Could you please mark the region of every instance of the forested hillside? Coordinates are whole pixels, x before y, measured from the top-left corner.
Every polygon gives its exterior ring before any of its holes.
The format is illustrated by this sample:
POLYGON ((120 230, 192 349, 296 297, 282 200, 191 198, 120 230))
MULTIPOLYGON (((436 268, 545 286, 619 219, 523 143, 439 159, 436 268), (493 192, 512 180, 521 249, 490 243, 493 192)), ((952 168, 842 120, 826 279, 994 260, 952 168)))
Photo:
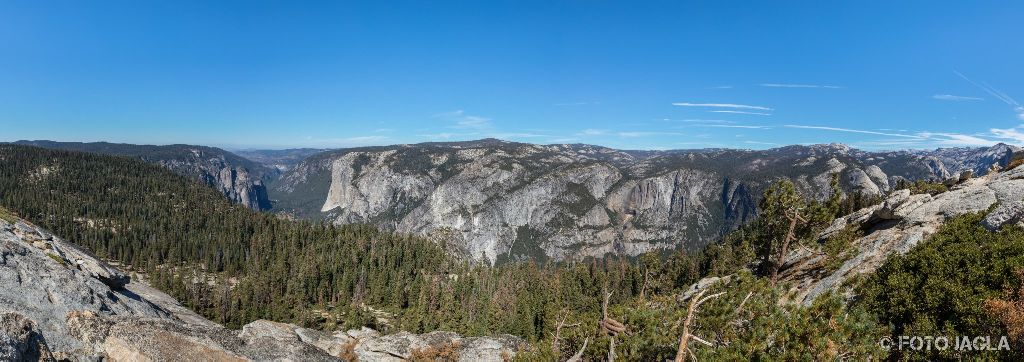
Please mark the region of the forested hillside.
POLYGON ((176 173, 195 179, 220 191, 230 200, 255 210, 268 210, 272 207, 265 184, 275 179, 279 172, 276 168, 271 168, 219 148, 203 146, 178 144, 170 145, 141 145, 103 142, 60 142, 40 140, 28 141, 16 141, 15 144, 40 147, 51 149, 86 152, 135 158, 164 167, 176 173))
MULTIPOLYGON (((939 352, 890 354, 877 345, 880 337, 914 333, 1010 335, 1017 352, 1020 346, 1020 279, 1013 273, 1024 266, 1024 232, 1014 225, 996 232, 977 226, 982 214, 959 216, 909 253, 886 262, 877 274, 849 283, 853 296, 829 293, 808 306, 785 302, 790 284, 777 276, 787 251, 805 247, 841 264, 852 237, 871 230, 851 230, 844 236, 821 241, 816 237, 835 217, 857 208, 860 201, 835 197, 822 201, 803 198, 788 181, 775 183, 761 200, 762 217, 699 252, 646 253, 633 260, 610 257, 570 263, 513 262, 497 267, 478 266, 449 256, 445 238, 428 239, 382 232, 370 226, 326 224, 284 220, 232 204, 211 189, 159 167, 132 159, 0 144, 0 205, 103 257, 141 274, 207 317, 235 328, 259 317, 325 329, 368 325, 382 330, 419 332, 451 330, 470 335, 509 333, 525 338, 532 346, 516 357, 525 360, 564 360, 579 352, 584 360, 601 360, 613 355, 623 360, 666 360, 687 351, 700 359, 821 360, 846 359, 1021 357, 1013 352, 964 353, 939 352)), ((914 184, 914 191, 945 189, 914 184)))

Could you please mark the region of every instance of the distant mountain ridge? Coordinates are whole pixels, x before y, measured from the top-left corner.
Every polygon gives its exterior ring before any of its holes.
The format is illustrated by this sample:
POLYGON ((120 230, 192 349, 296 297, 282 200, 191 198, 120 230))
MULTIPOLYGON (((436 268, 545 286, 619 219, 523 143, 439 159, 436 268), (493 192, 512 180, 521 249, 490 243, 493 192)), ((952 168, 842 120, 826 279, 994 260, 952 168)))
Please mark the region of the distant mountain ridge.
POLYGON ((461 253, 490 263, 527 258, 562 260, 609 254, 637 255, 646 251, 680 246, 698 248, 756 217, 761 192, 779 177, 793 180, 801 192, 819 198, 828 197, 830 175, 837 172, 843 192, 867 195, 884 195, 902 180, 942 181, 968 169, 982 175, 994 164, 1004 166, 1021 148, 1003 144, 985 148, 945 148, 936 150, 868 152, 840 144, 783 147, 765 150, 715 149, 651 151, 620 150, 585 144, 538 145, 485 139, 475 141, 363 147, 332 150, 310 149, 238 151, 252 160, 217 148, 186 145, 150 146, 104 143, 78 143, 43 141, 18 141, 24 145, 134 157, 154 163, 217 188, 231 200, 257 210, 268 210, 301 218, 344 223, 368 223, 389 230, 454 239, 461 253))
POLYGON ((332 149, 302 148, 297 148, 293 149, 269 150, 257 149, 259 150, 237 150, 233 153, 245 158, 282 171, 286 171, 306 158, 315 154, 331 150, 332 149))
POLYGON ((179 144, 162 146, 124 144, 101 142, 86 143, 76 142, 60 142, 41 140, 32 141, 20 140, 12 143, 44 148, 95 153, 136 158, 146 162, 157 164, 175 172, 194 179, 217 189, 234 202, 255 210, 268 210, 272 207, 265 184, 278 176, 279 171, 221 149, 212 147, 179 144))
POLYGON ((983 174, 987 169, 988 165, 995 164, 1005 165, 1009 162, 1013 154, 1022 150, 1020 147, 1000 143, 991 147, 981 149, 977 148, 962 147, 956 148, 941 148, 931 151, 915 151, 914 153, 922 155, 931 156, 935 157, 942 161, 945 166, 956 171, 971 170, 976 174, 983 174))
POLYGON ((269 191, 277 203, 275 210, 305 218, 324 219, 339 223, 368 223, 400 232, 454 237, 468 256, 493 263, 511 259, 534 258, 559 260, 611 254, 637 255, 646 251, 684 246, 698 248, 755 217, 761 192, 773 181, 784 177, 793 180, 802 192, 822 199, 828 195, 830 174, 838 173, 843 191, 877 196, 888 192, 901 180, 943 180, 967 169, 983 174, 993 163, 1003 165, 1018 148, 1001 144, 990 148, 913 151, 866 152, 838 144, 784 147, 766 150, 709 149, 703 150, 627 151, 582 144, 538 145, 489 139, 465 142, 444 142, 342 149, 315 154, 281 175, 269 191))

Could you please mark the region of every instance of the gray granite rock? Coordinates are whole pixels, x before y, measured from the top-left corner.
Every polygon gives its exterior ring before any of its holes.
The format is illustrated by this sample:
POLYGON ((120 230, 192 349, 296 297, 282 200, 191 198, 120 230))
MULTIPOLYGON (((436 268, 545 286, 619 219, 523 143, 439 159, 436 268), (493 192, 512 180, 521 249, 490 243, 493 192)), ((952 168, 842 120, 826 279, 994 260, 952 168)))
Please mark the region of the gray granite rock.
POLYGON ((949 191, 933 196, 926 194, 911 195, 909 190, 896 191, 887 197, 882 204, 860 210, 850 215, 836 219, 819 237, 824 239, 845 228, 853 227, 868 231, 866 235, 853 241, 854 254, 836 270, 826 270, 826 260, 818 253, 809 253, 803 250, 794 250, 789 256, 782 272, 782 281, 792 284, 787 300, 809 305, 818 297, 830 291, 845 292, 844 283, 857 275, 872 273, 891 255, 906 253, 941 227, 947 219, 968 213, 984 212, 997 202, 1001 205, 991 212, 982 223, 992 231, 1010 223, 1020 223, 1024 216, 1024 172, 1012 170, 980 177, 967 177, 949 191))
POLYGON ((1016 224, 1020 225, 1024 219, 1024 200, 1001 204, 988 214, 981 224, 989 230, 996 230, 1008 224, 1016 224))

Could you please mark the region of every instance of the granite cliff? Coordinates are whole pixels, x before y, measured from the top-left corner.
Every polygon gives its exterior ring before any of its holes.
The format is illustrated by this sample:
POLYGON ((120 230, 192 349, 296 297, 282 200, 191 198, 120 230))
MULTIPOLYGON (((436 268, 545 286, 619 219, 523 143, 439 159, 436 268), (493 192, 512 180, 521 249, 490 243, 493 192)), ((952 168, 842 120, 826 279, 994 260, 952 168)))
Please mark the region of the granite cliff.
POLYGON ((828 197, 831 174, 838 174, 844 192, 883 196, 902 180, 944 180, 966 169, 986 169, 993 163, 1004 163, 1013 149, 1003 144, 989 149, 957 149, 956 156, 948 152, 866 152, 839 145, 792 146, 760 151, 719 149, 663 151, 624 151, 589 145, 534 145, 489 139, 469 142, 435 143, 344 149, 317 154, 294 166, 273 184, 269 193, 277 203, 275 210, 306 218, 325 219, 337 223, 368 223, 400 232, 453 237, 464 254, 491 263, 526 258, 563 260, 610 254, 637 255, 647 251, 681 246, 698 248, 757 216, 757 201, 765 187, 778 178, 792 179, 803 193, 819 198, 828 197))

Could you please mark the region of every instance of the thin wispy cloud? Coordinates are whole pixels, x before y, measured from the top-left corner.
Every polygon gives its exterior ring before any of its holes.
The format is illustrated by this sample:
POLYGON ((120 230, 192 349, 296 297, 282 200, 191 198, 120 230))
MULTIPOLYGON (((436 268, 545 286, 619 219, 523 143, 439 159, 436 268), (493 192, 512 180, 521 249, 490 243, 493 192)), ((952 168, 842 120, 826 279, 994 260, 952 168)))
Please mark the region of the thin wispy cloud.
POLYGON ((597 136, 606 135, 608 132, 608 130, 602 129, 585 129, 577 133, 577 135, 586 136, 597 136))
POLYGON ((726 145, 721 143, 709 142, 701 142, 677 142, 673 145, 686 146, 692 146, 713 147, 720 148, 729 147, 726 145))
POLYGON ((743 142, 747 144, 764 145, 768 145, 770 146, 779 145, 779 143, 772 142, 754 141, 750 141, 748 140, 743 142))
POLYGON ((483 129, 491 127, 491 120, 487 118, 474 116, 466 116, 456 122, 454 128, 467 129, 483 129))
POLYGON ((708 112, 719 113, 739 114, 750 115, 771 116, 771 113, 755 112, 744 111, 726 110, 712 110, 708 112))
POLYGON ((749 129, 772 129, 768 126, 750 125, 740 125, 718 124, 707 124, 705 125, 694 125, 697 126, 707 127, 722 128, 728 128, 749 129))
POLYGON ((777 83, 762 83, 757 85, 762 87, 779 88, 810 88, 833 89, 841 89, 846 87, 831 85, 825 85, 803 84, 777 83))
POLYGON ((749 105, 726 103, 700 103, 680 102, 676 102, 671 104, 675 106, 688 107, 720 108, 747 109, 767 111, 772 111, 775 109, 767 107, 749 105))
POLYGON ((479 130, 492 128, 491 119, 484 117, 469 115, 463 110, 456 110, 454 111, 439 113, 432 116, 432 118, 440 118, 455 122, 448 128, 461 129, 475 129, 479 130))
POLYGON ((415 136, 429 140, 436 139, 442 139, 446 140, 454 138, 459 138, 476 137, 481 134, 476 132, 465 133, 461 133, 441 132, 442 133, 428 134, 419 134, 415 136))
POLYGON ((1024 131, 1022 131, 1023 125, 1012 128, 1005 129, 991 128, 990 131, 994 137, 1006 140, 1019 144, 1024 143, 1024 131))
POLYGON ((693 123, 719 124, 730 124, 737 122, 729 120, 711 119, 670 119, 666 118, 661 121, 670 122, 693 123))
POLYGON ((953 72, 963 79, 1010 106, 1017 115, 1018 119, 1024 120, 1024 106, 1008 95, 999 90, 994 88, 983 82, 979 83, 972 80, 963 74, 957 71, 953 72))
POLYGON ((878 135, 895 137, 916 138, 921 138, 920 136, 903 134, 881 132, 866 130, 861 130, 844 128, 824 126, 793 125, 784 125, 784 127, 799 129, 807 129, 822 130, 840 132, 854 133, 878 135))
POLYGON ((983 98, 966 96, 961 96, 946 94, 939 94, 931 96, 933 99, 947 101, 983 101, 983 98))
POLYGON ((487 137, 492 138, 504 139, 509 138, 507 139, 526 138, 531 138, 552 137, 551 135, 530 133, 522 133, 511 132, 507 133, 493 133, 488 135, 487 137))
POLYGON ((999 142, 975 136, 951 133, 935 133, 933 134, 929 134, 931 140, 932 139, 941 146, 990 146, 999 142))
POLYGON ((849 144, 852 147, 860 149, 902 149, 925 148, 933 145, 926 144, 924 140, 894 139, 882 139, 880 140, 873 140, 853 142, 849 144))
POLYGON ((664 136, 668 135, 673 136, 681 136, 685 135, 684 133, 674 132, 620 132, 616 134, 621 137, 632 138, 639 137, 660 136, 664 136))
POLYGON ((446 112, 438 113, 431 116, 433 118, 451 118, 463 116, 465 114, 464 110, 453 110, 455 111, 450 111, 446 112))
POLYGON ((578 138, 574 138, 568 137, 570 138, 556 138, 550 139, 546 142, 557 144, 561 144, 572 143, 578 142, 580 140, 578 138))
POLYGON ((729 85, 721 85, 719 86, 715 86, 709 87, 706 89, 730 89, 734 88, 733 86, 729 85))
MULTIPOLYGON (((840 132, 896 137, 897 139, 878 140, 855 142, 853 146, 867 146, 866 148, 888 147, 893 148, 938 147, 961 146, 989 146, 999 142, 984 138, 978 135, 969 135, 956 133, 923 131, 912 134, 874 131, 824 126, 794 125, 784 125, 783 127, 799 129, 807 129, 840 132)), ((994 135, 998 130, 992 129, 994 135)))

